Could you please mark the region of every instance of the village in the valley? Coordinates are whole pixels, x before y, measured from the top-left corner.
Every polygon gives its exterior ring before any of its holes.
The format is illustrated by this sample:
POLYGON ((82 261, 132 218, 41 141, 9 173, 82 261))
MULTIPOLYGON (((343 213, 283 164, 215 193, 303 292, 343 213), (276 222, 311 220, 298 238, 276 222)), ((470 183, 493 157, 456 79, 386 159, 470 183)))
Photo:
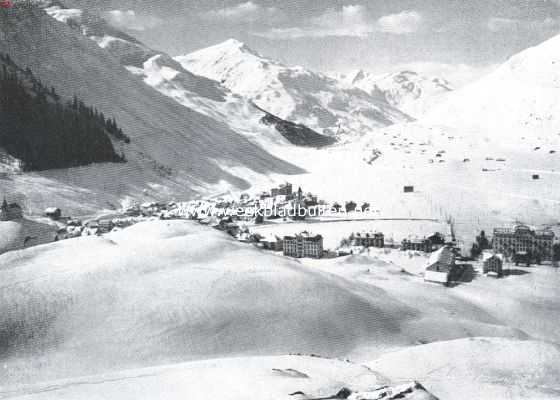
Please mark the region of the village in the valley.
MULTIPOLYGON (((426 281, 450 286, 472 281, 475 276, 505 277, 518 271, 513 266, 529 266, 557 267, 560 259, 560 241, 551 227, 537 229, 520 223, 507 227, 495 227, 491 236, 482 230, 468 246, 456 238, 453 220, 391 218, 383 217, 381 211, 373 209, 370 203, 358 204, 352 201, 329 203, 287 182, 269 190, 253 195, 244 193, 236 197, 207 199, 184 202, 148 202, 141 204, 133 203, 116 212, 101 214, 93 218, 82 219, 65 216, 60 208, 48 207, 41 220, 56 228, 52 241, 58 241, 87 236, 99 236, 109 234, 148 220, 190 220, 223 232, 236 240, 285 257, 315 260, 330 259, 362 254, 369 254, 385 260, 394 260, 393 254, 404 254, 418 266, 415 270, 426 281)), ((22 207, 17 203, 8 203, 5 198, 0 208, 0 221, 16 221, 24 218, 22 207)), ((22 248, 34 246, 33 237, 26 237, 22 248)), ((414 193, 414 186, 405 186, 404 193, 414 193)))

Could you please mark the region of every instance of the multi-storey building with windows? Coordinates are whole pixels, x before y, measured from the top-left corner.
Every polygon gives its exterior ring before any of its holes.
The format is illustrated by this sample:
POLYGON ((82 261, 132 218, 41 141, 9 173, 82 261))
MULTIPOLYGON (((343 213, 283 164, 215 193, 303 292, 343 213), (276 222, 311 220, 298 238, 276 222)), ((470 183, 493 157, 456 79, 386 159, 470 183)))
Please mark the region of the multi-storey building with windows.
POLYGON ((323 255, 323 237, 320 235, 312 235, 307 232, 301 232, 303 233, 293 236, 285 236, 283 242, 283 251, 285 256, 299 258, 303 258, 307 257, 312 258, 321 258, 323 255))
POLYGON ((518 225, 513 228, 495 228, 492 243, 494 251, 504 254, 508 256, 513 256, 517 254, 529 254, 535 259, 539 261, 548 261, 552 260, 553 252, 553 245, 555 236, 553 231, 547 230, 534 230, 527 226, 523 225, 518 225))
POLYGON ((356 233, 354 236, 354 245, 358 246, 383 248, 385 243, 385 238, 383 233, 376 232, 372 233, 366 232, 368 233, 356 233))

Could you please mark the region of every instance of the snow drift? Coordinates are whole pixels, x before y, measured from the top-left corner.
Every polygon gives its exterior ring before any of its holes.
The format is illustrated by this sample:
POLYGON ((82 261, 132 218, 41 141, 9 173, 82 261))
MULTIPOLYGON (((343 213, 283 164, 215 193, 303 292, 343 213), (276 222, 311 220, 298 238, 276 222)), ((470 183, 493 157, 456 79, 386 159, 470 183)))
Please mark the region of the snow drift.
POLYGON ((264 354, 311 353, 333 356, 343 355, 362 343, 377 340, 387 346, 409 342, 399 334, 401 324, 415 314, 413 310, 386 296, 382 289, 364 288, 316 271, 309 270, 288 259, 264 253, 245 244, 238 243, 216 231, 183 221, 154 221, 140 224, 110 236, 81 238, 0 255, 0 361, 5 366, 0 385, 18 380, 30 382, 187 360, 244 354, 264 354))

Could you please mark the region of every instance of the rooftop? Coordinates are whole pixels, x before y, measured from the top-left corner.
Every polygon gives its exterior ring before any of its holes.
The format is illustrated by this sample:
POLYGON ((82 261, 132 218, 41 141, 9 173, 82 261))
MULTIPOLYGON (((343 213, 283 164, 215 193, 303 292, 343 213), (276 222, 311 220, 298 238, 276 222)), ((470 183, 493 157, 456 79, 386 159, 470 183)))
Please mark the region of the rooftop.
POLYGON ((455 256, 451 248, 449 247, 442 247, 442 248, 431 254, 428 263, 427 269, 435 265, 447 265, 449 266, 453 264, 455 256))

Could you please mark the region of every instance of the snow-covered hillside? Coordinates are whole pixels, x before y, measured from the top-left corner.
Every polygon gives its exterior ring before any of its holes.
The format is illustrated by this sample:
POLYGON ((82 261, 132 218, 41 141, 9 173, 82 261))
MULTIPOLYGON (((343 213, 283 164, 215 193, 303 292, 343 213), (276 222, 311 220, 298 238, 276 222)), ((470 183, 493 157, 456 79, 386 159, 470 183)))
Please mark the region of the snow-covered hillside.
POLYGON ((408 116, 392 106, 381 96, 372 95, 355 88, 346 88, 336 80, 301 67, 288 67, 276 61, 265 58, 251 49, 245 44, 233 38, 217 45, 175 58, 186 69, 194 73, 217 81, 234 92, 250 99, 263 109, 285 119, 304 124, 320 133, 331 135, 360 135, 369 133, 376 128, 410 120, 408 116))
POLYGON ((427 109, 440 100, 440 96, 448 93, 453 90, 453 86, 449 82, 442 78, 425 76, 413 71, 402 71, 395 73, 389 73, 380 75, 367 72, 363 70, 359 70, 346 74, 337 74, 336 76, 342 82, 350 87, 355 87, 361 89, 374 96, 382 95, 390 104, 415 117, 422 115, 423 111, 427 109))
MULTIPOLYGON (((374 393, 382 385, 396 385, 392 393, 399 393, 398 385, 416 380, 426 385, 427 390, 446 399, 465 399, 470 392, 492 389, 496 394, 513 393, 513 398, 532 398, 560 390, 557 376, 558 358, 552 343, 558 343, 557 321, 549 313, 559 305, 557 289, 559 277, 552 268, 527 269, 526 274, 514 274, 500 281, 484 277, 451 289, 425 283, 421 277, 404 269, 401 262, 389 262, 395 254, 383 252, 351 256, 343 259, 295 261, 237 242, 218 231, 187 221, 150 221, 104 237, 85 237, 0 255, 0 336, 1 350, 0 398, 30 395, 47 398, 56 391, 63 398, 114 398, 115 393, 151 399, 156 390, 170 390, 169 399, 196 387, 194 398, 207 399, 224 392, 224 399, 244 399, 249 388, 266 399, 285 398, 299 390, 302 399, 334 396, 343 386, 355 391, 374 393), (355 364, 304 357, 275 357, 298 353, 343 358, 370 365, 370 370, 355 364), (210 358, 257 356, 274 356, 215 360, 210 358), (453 340, 481 336, 494 338, 467 340, 453 340)), ((404 385, 403 398, 412 393, 429 397, 420 387, 404 385)), ((392 398, 382 396, 353 398, 357 399, 392 398)))
MULTIPOLYGON (((209 190, 250 187, 250 183, 242 177, 232 174, 236 167, 257 175, 266 175, 272 173, 298 173, 302 170, 273 156, 224 124, 194 110, 188 109, 144 83, 124 69, 117 58, 91 40, 83 36, 80 28, 55 19, 40 8, 16 5, 9 13, 0 13, 0 34, 7 39, 0 42, 0 52, 10 54, 17 65, 30 68, 45 85, 56 87, 58 94, 67 100, 76 95, 108 116, 114 116, 131 140, 127 153, 128 163, 117 165, 98 165, 68 170, 51 171, 40 175, 12 176, 5 185, 10 189, 30 197, 30 210, 37 211, 45 205, 33 203, 34 199, 49 194, 58 198, 64 208, 76 210, 92 202, 99 208, 117 204, 126 195, 141 197, 162 198, 191 195, 209 190), (38 184, 45 177, 50 181, 47 185, 38 184), (41 187, 41 196, 34 194, 37 187, 41 187), (56 186, 70 189, 63 192, 56 186)), ((206 79, 206 95, 215 98, 221 94, 213 83, 206 79)), ((67 13, 68 18, 74 18, 78 13, 67 13)))
MULTIPOLYGON (((168 55, 162 52, 154 50, 111 26, 98 15, 83 12, 79 9, 65 9, 59 3, 53 4, 45 9, 48 14, 60 21, 79 28, 83 34, 93 40, 102 48, 108 51, 114 56, 132 73, 142 78, 145 83, 181 104, 208 116, 238 132, 266 148, 272 145, 314 145, 318 147, 333 144, 333 140, 309 130, 304 131, 302 135, 294 125, 287 130, 276 128, 279 124, 270 124, 265 120, 270 115, 255 106, 250 100, 237 95, 233 95, 231 91, 217 82, 201 76, 195 75, 185 69, 168 55), (297 134, 300 140, 292 140, 297 134)), ((293 124, 289 121, 282 121, 283 126, 293 124)))
POLYGON ((399 333, 399 325, 415 315, 413 310, 400 304, 398 300, 385 297, 380 289, 364 290, 320 272, 308 270, 295 261, 265 253, 245 244, 239 243, 217 231, 184 221, 157 221, 139 224, 105 238, 87 237, 0 255, 0 341, 2 345, 0 386, 17 381, 36 382, 41 380, 100 373, 115 370, 221 356, 298 353, 343 356, 364 341, 378 341, 386 347, 394 343, 408 343, 409 339, 399 333))
POLYGON ((430 111, 424 122, 451 126, 458 129, 473 131, 482 138, 498 145, 522 148, 529 153, 536 147, 557 144, 560 131, 560 74, 560 34, 541 44, 517 54, 496 70, 478 81, 450 95, 447 100, 430 111))

